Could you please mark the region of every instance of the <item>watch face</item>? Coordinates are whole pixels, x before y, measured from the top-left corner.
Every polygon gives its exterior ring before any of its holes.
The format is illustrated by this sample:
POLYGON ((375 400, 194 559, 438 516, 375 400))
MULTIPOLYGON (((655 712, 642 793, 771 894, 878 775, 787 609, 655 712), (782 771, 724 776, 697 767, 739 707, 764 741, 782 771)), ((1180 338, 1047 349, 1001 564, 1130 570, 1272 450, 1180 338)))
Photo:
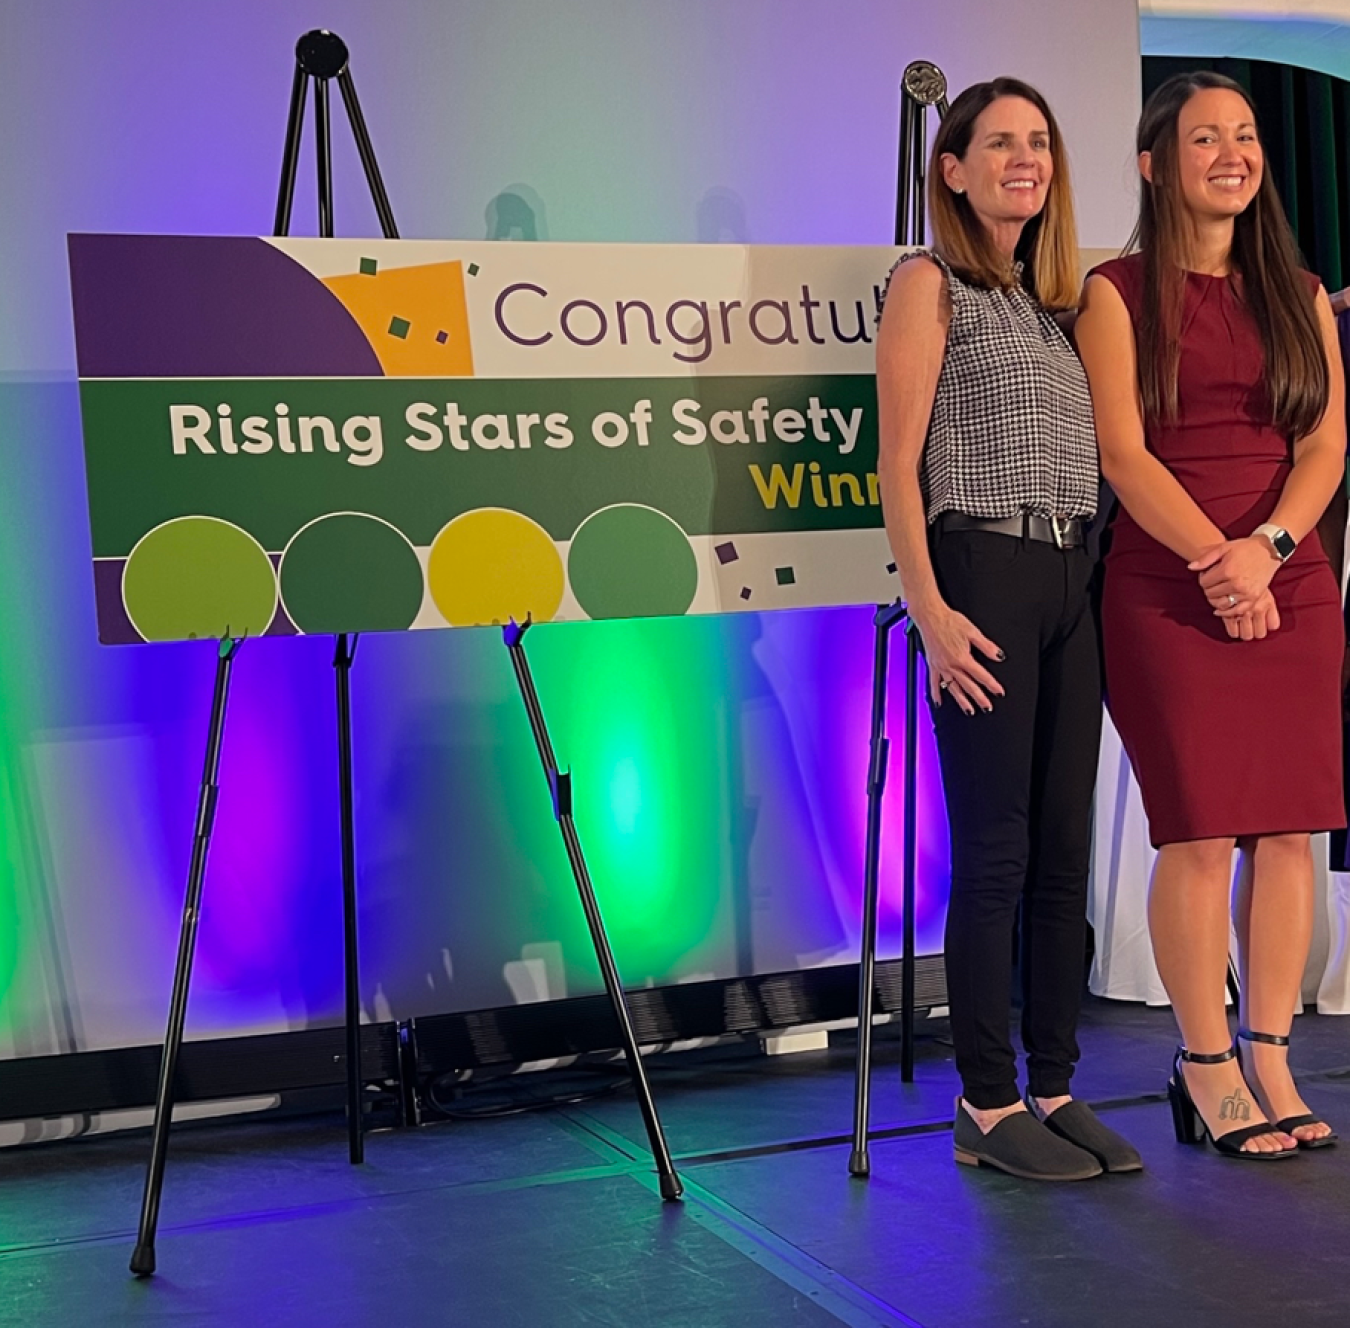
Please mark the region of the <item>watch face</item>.
POLYGON ((1279 530, 1272 538, 1272 543, 1276 552, 1282 561, 1287 559, 1295 552, 1296 542, 1285 530, 1279 530))

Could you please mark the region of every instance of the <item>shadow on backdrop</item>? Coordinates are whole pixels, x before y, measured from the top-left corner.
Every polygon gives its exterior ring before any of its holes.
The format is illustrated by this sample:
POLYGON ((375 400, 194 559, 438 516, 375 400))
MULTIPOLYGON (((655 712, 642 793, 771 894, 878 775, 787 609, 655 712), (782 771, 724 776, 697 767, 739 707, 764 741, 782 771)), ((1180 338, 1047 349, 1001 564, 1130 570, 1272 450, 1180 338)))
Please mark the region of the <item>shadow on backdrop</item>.
POLYGON ((701 243, 751 243, 743 198, 732 190, 722 187, 713 187, 706 192, 696 207, 696 240, 701 243))
POLYGON ((485 212, 486 238, 490 240, 509 240, 542 241, 549 239, 545 206, 541 197, 528 185, 516 184, 508 187, 489 201, 485 212))

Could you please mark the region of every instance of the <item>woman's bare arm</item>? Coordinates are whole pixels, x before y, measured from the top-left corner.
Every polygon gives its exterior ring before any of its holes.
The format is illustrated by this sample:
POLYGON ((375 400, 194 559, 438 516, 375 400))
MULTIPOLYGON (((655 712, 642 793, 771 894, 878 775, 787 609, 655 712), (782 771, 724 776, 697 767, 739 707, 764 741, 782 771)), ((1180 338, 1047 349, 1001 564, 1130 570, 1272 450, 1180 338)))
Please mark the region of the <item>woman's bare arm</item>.
POLYGON ((1132 324, 1125 303, 1109 278, 1092 275, 1085 284, 1079 317, 1075 329, 1078 349, 1089 379, 1103 474, 1129 514, 1147 533, 1188 562, 1225 538, 1223 532, 1210 520, 1166 467, 1146 449, 1143 413, 1137 385, 1137 354, 1132 324))
POLYGON ((940 704, 944 687, 962 710, 991 709, 989 694, 1003 695, 1002 686, 974 656, 972 645, 991 659, 1002 657, 998 647, 944 601, 935 578, 928 546, 926 513, 919 480, 920 466, 945 351, 952 306, 944 272, 930 260, 914 259, 899 267, 891 281, 877 339, 879 431, 878 477, 885 523, 911 619, 921 633, 929 666, 930 694, 940 704))
POLYGON ((903 264, 892 277, 878 333, 877 380, 879 423, 878 477, 887 534, 896 562, 909 611, 917 624, 943 606, 935 581, 928 548, 926 515, 919 480, 919 469, 944 355, 952 308, 944 272, 933 262, 915 259, 903 264))

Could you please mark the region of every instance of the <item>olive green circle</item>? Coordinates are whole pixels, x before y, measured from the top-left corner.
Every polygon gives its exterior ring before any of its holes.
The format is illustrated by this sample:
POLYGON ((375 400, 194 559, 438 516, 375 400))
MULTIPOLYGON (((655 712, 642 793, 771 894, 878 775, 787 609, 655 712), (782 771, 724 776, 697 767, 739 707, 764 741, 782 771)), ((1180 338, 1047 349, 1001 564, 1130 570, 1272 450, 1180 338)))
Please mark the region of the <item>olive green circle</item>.
POLYGON ((650 507, 624 504, 604 509, 587 518, 574 535, 568 554, 568 579, 577 601, 592 619, 679 615, 687 613, 698 587, 698 564, 685 532, 666 514, 650 507))
POLYGON ((423 571, 415 550, 399 530, 379 518, 357 513, 337 513, 320 518, 296 533, 284 552, 280 568, 281 597, 288 616, 301 632, 312 634, 407 630, 420 612, 423 595, 423 571))
POLYGON ((265 634, 276 611, 277 591, 275 572, 266 551, 242 528, 214 517, 192 516, 173 520, 151 530, 134 548, 125 565, 122 580, 123 603, 134 627, 148 641, 235 637, 265 634))

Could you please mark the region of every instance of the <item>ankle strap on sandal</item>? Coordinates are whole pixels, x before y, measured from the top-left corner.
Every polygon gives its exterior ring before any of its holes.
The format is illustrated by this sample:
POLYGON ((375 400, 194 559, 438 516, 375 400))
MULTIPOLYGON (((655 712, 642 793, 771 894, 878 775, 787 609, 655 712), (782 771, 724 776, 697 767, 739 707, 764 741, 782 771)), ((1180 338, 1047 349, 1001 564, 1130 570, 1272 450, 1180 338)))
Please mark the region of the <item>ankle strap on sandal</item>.
POLYGON ((1242 1040, 1278 1046, 1288 1046, 1290 1042, 1290 1037, 1251 1031, 1245 1028, 1239 1027, 1237 1035, 1242 1040))
POLYGON ((1237 1053, 1235 1045, 1230 1045, 1226 1050, 1220 1053, 1210 1054, 1194 1053, 1184 1047, 1178 1047, 1177 1052, 1179 1058, 1183 1061, 1200 1064, 1217 1064, 1226 1062, 1233 1059, 1237 1053))

